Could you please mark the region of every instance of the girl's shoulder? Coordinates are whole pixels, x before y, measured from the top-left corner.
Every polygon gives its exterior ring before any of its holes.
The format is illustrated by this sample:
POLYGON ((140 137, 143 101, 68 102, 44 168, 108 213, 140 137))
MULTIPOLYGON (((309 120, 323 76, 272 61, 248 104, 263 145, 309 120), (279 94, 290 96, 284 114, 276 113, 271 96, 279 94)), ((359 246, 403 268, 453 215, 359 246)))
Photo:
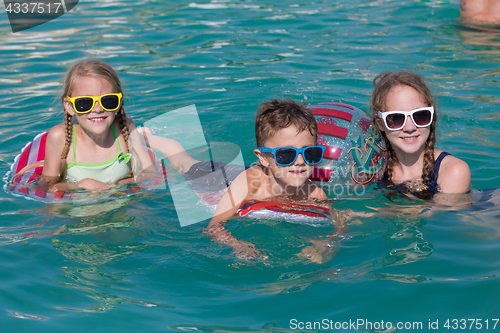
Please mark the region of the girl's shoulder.
POLYGON ((126 118, 127 126, 131 126, 131 125, 135 126, 135 125, 132 119, 127 115, 125 118, 126 118))
POLYGON ((61 166, 61 155, 65 146, 66 138, 66 132, 65 125, 61 124, 62 125, 57 125, 51 128, 48 132, 45 145, 44 165, 43 166, 42 176, 57 177, 59 173, 61 166))
MULTIPOLYGON (((132 131, 134 128, 135 130, 135 125, 132 119, 127 115, 125 116, 126 122, 126 124, 129 129, 129 131, 132 131)), ((115 117, 113 124, 116 127, 120 128, 120 122, 118 117, 115 117)))
POLYGON ((65 133, 65 125, 63 124, 58 124, 60 125, 56 125, 51 128, 48 133, 53 136, 58 135, 64 135, 65 133))
MULTIPOLYGON (((115 117, 113 124, 114 125, 112 125, 115 130, 116 134, 119 136, 121 136, 122 128, 120 121, 118 117, 115 117)), ((130 117, 128 116, 126 116, 126 122, 127 128, 129 135, 136 129, 136 127, 134 123, 130 117)))
MULTIPOLYGON (((448 154, 442 158, 439 173, 445 171, 449 174, 453 172, 455 176, 463 175, 464 172, 470 174, 470 170, 468 164, 464 161, 450 154, 448 154)), ((435 149, 435 160, 441 155, 442 151, 435 149)))
MULTIPOLYGON (((470 168, 466 162, 458 158, 451 155, 447 155, 442 159, 441 164, 439 170, 438 179, 438 183, 444 193, 464 193, 470 190, 471 176, 470 168)), ((436 150, 438 152, 437 156, 439 157, 440 151, 436 150)))
POLYGON ((64 146, 65 141, 66 129, 64 124, 60 124, 53 127, 49 130, 47 138, 47 144, 51 146, 64 146))

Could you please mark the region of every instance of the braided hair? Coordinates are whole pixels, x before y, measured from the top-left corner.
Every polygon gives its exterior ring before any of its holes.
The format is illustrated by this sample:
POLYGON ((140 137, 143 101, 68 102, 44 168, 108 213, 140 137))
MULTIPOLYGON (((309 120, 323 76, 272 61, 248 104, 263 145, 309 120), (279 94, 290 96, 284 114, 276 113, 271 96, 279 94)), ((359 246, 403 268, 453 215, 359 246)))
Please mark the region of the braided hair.
MULTIPOLYGON (((101 78, 106 80, 112 84, 115 93, 123 93, 119 79, 117 74, 110 65, 98 60, 89 60, 75 64, 71 67, 66 74, 63 83, 64 90, 61 99, 64 105, 66 97, 70 96, 74 89, 76 78, 79 76, 89 76, 101 78)), ((61 182, 65 178, 67 169, 67 163, 66 159, 68 155, 70 146, 72 141, 73 129, 72 117, 69 113, 65 111, 65 145, 61 154, 61 163, 60 178, 61 182)), ((120 108, 117 112, 117 117, 126 146, 127 150, 129 149, 128 138, 129 138, 129 134, 123 102, 120 108)))
MULTIPOLYGON (((378 75, 373 81, 375 87, 370 101, 371 105, 373 121, 381 125, 381 119, 379 119, 377 113, 387 111, 387 96, 394 87, 401 86, 409 86, 418 92, 424 102, 428 106, 433 106, 437 113, 437 110, 434 99, 428 87, 420 76, 413 73, 401 71, 402 72, 384 72, 378 75)), ((434 151, 436 140, 435 130, 436 128, 436 116, 434 116, 430 127, 430 132, 426 142, 424 153, 422 176, 422 181, 425 186, 430 186, 432 171, 435 164, 434 151)), ((394 150, 387 137, 384 131, 381 133, 388 148, 388 161, 386 169, 386 177, 389 186, 393 184, 392 178, 395 165, 399 162, 394 150)))

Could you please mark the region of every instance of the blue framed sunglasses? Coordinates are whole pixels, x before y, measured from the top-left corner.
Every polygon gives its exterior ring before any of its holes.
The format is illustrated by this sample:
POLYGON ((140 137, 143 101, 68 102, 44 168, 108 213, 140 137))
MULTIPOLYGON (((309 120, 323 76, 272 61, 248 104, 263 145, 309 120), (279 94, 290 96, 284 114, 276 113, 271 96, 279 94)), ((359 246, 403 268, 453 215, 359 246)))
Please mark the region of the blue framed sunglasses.
POLYGON ((326 149, 326 147, 318 145, 300 148, 288 147, 279 147, 275 148, 259 147, 257 148, 263 153, 273 153, 276 164, 280 166, 289 166, 293 164, 296 160, 299 154, 302 154, 304 160, 307 164, 311 165, 315 165, 321 162, 323 158, 323 155, 326 149))

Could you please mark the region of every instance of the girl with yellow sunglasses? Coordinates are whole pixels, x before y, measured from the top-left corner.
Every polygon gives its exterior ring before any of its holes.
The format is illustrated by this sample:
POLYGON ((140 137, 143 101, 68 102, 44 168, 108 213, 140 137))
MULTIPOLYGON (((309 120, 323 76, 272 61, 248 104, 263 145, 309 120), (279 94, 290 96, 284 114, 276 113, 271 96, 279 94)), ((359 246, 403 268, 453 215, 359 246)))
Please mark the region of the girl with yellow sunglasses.
MULTIPOLYGON (((62 100, 64 108, 65 121, 64 125, 56 125, 49 132, 47 139, 44 165, 41 179, 47 181, 57 190, 73 190, 77 189, 96 190, 108 189, 110 185, 125 181, 132 176, 130 160, 129 134, 135 127, 133 121, 126 116, 123 101, 123 93, 119 79, 112 67, 103 62, 95 60, 90 60, 75 64, 64 77, 62 100), (78 123, 73 123, 74 118, 78 123)), ((147 159, 144 155, 140 158, 147 159)))

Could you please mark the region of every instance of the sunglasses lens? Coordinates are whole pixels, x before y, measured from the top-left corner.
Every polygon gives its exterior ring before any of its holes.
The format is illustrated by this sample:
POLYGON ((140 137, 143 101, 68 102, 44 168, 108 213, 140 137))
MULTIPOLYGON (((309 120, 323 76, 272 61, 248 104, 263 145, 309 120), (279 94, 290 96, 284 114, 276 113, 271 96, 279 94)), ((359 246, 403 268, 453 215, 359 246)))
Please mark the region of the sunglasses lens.
POLYGON ((90 111, 93 107, 93 99, 91 98, 83 97, 75 100, 74 105, 76 109, 77 112, 85 112, 90 111))
POLYGON ((432 115, 431 116, 431 112, 428 110, 422 110, 414 113, 413 114, 413 119, 416 125, 419 126, 426 126, 430 124, 432 115))
POLYGON ((406 115, 398 113, 394 113, 396 114, 391 114, 386 117, 386 124, 389 129, 394 129, 402 127, 405 121, 406 115))
POLYGON ((106 109, 111 110, 117 109, 119 105, 119 100, 118 96, 114 95, 104 95, 106 96, 102 96, 101 101, 102 106, 106 109))
POLYGON ((319 163, 322 159, 323 154, 323 150, 319 147, 311 147, 304 150, 304 158, 307 163, 313 165, 319 163))
POLYGON ((292 164, 296 158, 297 154, 297 153, 294 149, 284 148, 285 149, 280 149, 276 151, 275 155, 276 161, 278 165, 282 165, 284 166, 292 164))

